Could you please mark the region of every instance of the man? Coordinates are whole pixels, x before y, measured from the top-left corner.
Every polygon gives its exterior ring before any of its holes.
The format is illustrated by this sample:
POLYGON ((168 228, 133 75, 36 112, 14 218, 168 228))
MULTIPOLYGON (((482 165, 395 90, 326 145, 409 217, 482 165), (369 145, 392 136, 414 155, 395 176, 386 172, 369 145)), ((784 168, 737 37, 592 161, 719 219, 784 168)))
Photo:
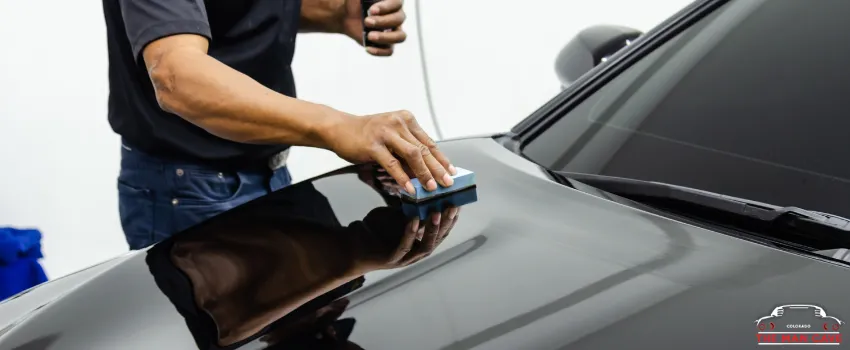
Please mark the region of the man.
MULTIPOLYGON (((406 167, 430 190, 451 185, 454 168, 409 112, 399 111, 367 116, 354 116, 323 105, 297 100, 290 66, 297 32, 340 33, 360 42, 364 31, 360 0, 103 0, 109 51, 109 121, 114 131, 122 136, 122 162, 118 181, 120 217, 130 249, 141 249, 197 223, 250 200, 288 185, 291 180, 285 165, 286 151, 290 145, 327 148, 351 163, 376 161, 402 186, 413 192, 406 167)), ((405 19, 402 0, 382 0, 369 9, 365 24, 373 30, 368 39, 384 48, 368 47, 367 52, 376 56, 390 56, 394 46, 407 38, 401 27, 405 19)))

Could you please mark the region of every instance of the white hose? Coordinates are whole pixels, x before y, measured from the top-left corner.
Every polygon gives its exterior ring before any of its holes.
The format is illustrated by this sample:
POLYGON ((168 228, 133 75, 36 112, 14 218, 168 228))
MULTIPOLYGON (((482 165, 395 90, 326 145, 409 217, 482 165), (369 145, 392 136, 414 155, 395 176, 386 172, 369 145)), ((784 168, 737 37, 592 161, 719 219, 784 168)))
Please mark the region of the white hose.
POLYGON ((432 99, 430 81, 427 66, 423 31, 422 26, 422 22, 420 0, 414 0, 416 26, 419 49, 420 49, 420 57, 421 67, 425 89, 426 98, 429 111, 435 130, 436 140, 443 140, 443 134, 436 115, 432 99))

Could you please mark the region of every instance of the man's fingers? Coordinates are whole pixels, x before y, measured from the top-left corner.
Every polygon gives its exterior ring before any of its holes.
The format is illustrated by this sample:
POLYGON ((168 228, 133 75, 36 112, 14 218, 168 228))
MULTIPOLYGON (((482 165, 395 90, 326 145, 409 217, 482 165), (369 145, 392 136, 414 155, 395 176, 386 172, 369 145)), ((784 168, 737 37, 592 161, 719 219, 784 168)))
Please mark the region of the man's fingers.
POLYGON ((368 34, 368 39, 373 42, 378 44, 382 44, 389 45, 396 44, 404 42, 407 38, 407 34, 402 30, 394 30, 392 31, 373 31, 368 34))
POLYGON ((447 214, 450 221, 451 219, 453 224, 460 211, 460 208, 458 207, 451 207, 447 210, 448 212, 447 214))
POLYGON ((440 228, 436 242, 439 244, 449 233, 453 227, 456 221, 455 220, 460 209, 456 207, 452 207, 445 210, 442 215, 442 220, 440 228))
POLYGON ((366 50, 369 54, 374 55, 372 56, 385 57, 392 56, 394 52, 394 48, 385 48, 367 47, 366 50))
POLYGON ((400 27, 406 19, 406 14, 402 11, 397 11, 383 15, 379 15, 377 16, 371 15, 365 19, 365 24, 367 28, 374 29, 388 29, 400 27))
POLYGON ((369 9, 368 14, 371 16, 383 15, 392 13, 397 12, 403 8, 403 0, 383 0, 372 5, 369 9))
POLYGON ((437 184, 423 158, 422 149, 404 140, 399 134, 389 135, 387 145, 394 153, 403 158, 406 164, 414 173, 426 190, 433 191, 437 189, 437 184))
POLYGON ((454 181, 449 173, 443 166, 430 152, 423 158, 427 166, 430 170, 433 177, 441 180, 438 182, 444 187, 449 187, 453 185, 454 181))
POLYGON ((426 225, 425 233, 422 240, 424 244, 425 251, 428 255, 435 247, 437 238, 440 232, 440 228, 442 223, 442 217, 441 213, 437 212, 432 214, 430 220, 426 225))
POLYGON ((423 239, 425 228, 425 223, 420 223, 420 226, 418 231, 417 232, 416 239, 417 241, 421 241, 423 239))
POLYGON ((417 177, 416 176, 412 169, 403 162, 402 161, 402 166, 405 171, 408 175, 409 177, 413 178, 417 177))
POLYGON ((400 262, 411 250, 413 245, 416 240, 417 232, 420 224, 418 218, 415 218, 406 225, 405 229, 404 234, 400 242, 391 259, 390 263, 394 264, 400 262))
POLYGON ((415 189, 410 181, 410 179, 402 167, 401 162, 393 156, 393 155, 385 146, 379 146, 373 152, 373 158, 379 165, 385 169, 390 176, 403 188, 411 194, 415 193, 415 189))
POLYGON ((418 261, 431 254, 436 246, 436 242, 441 224, 441 213, 433 213, 419 226, 424 226, 424 233, 416 249, 401 261, 401 265, 405 266, 418 261))
POLYGON ((443 166, 431 153, 431 149, 423 144, 409 132, 402 132, 402 137, 407 141, 419 149, 425 163, 430 172, 431 176, 442 186, 447 187, 453 185, 453 180, 446 169, 443 166))
POLYGON ((421 127, 415 119, 414 119, 408 123, 408 127, 413 136, 421 143, 427 147, 434 158, 452 175, 456 175, 457 171, 446 156, 441 152, 433 140, 421 127))

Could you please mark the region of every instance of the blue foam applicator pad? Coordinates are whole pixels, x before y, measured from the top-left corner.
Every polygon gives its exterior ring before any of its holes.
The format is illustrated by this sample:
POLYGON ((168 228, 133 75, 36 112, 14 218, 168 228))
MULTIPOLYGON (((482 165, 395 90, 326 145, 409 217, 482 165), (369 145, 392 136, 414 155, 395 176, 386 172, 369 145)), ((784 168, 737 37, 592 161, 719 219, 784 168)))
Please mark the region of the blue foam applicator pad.
POLYGON ((410 201, 416 202, 420 202, 440 196, 449 194, 475 186, 475 176, 474 172, 462 168, 456 167, 457 173, 452 178, 454 181, 453 185, 449 187, 444 187, 440 186, 434 191, 427 191, 418 179, 412 179, 411 182, 417 192, 415 194, 411 194, 404 190, 401 191, 402 197, 410 201))
POLYGON ((410 218, 417 217, 421 220, 426 220, 431 213, 441 213, 446 209, 451 207, 458 208, 465 205, 473 203, 477 201, 477 192, 475 186, 443 196, 431 200, 414 203, 403 202, 401 208, 406 217, 410 218))

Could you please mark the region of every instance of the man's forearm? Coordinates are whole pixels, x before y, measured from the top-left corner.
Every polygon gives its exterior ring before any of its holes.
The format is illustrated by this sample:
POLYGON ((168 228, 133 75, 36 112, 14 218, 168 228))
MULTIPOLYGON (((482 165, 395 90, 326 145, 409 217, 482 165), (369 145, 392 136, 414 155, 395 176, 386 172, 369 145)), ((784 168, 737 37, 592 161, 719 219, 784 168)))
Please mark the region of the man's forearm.
POLYGON ((160 105, 165 110, 175 114, 217 136, 237 142, 259 144, 284 144, 328 148, 328 143, 324 132, 347 115, 328 107, 288 97, 263 86, 251 78, 199 51, 177 49, 160 58, 150 71, 160 105))
POLYGON ((343 30, 342 25, 345 14, 346 0, 302 0, 299 32, 306 33, 312 32, 329 33, 341 33, 343 30))

